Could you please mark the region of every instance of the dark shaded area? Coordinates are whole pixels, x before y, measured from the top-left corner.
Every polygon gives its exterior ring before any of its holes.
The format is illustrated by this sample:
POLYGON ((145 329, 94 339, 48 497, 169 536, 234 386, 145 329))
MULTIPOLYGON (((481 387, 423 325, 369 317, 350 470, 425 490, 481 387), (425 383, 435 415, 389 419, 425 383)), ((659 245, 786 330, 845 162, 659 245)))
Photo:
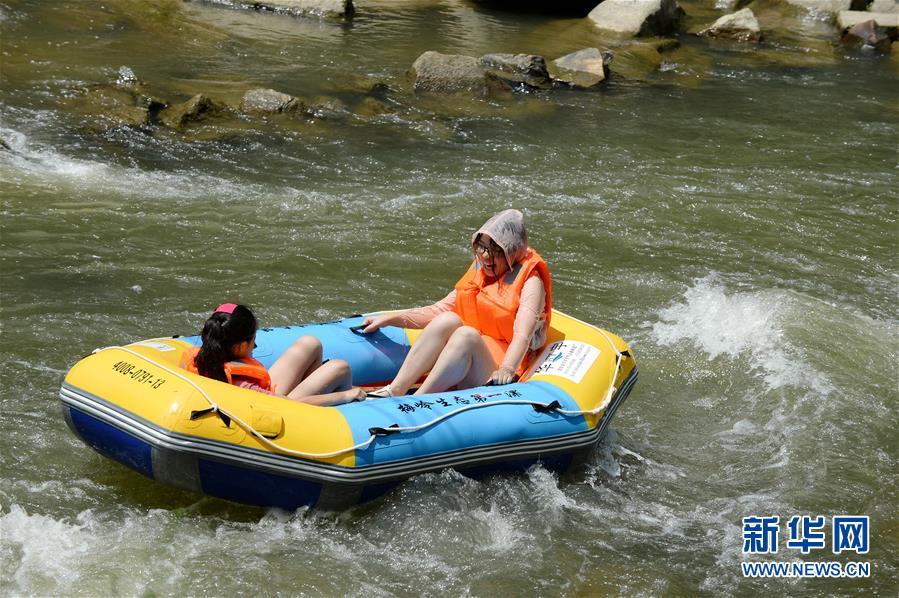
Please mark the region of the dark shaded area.
POLYGON ((555 16, 576 17, 585 17, 602 0, 558 0, 554 1, 538 0, 471 0, 471 4, 480 7, 491 10, 520 13, 542 14, 555 16))

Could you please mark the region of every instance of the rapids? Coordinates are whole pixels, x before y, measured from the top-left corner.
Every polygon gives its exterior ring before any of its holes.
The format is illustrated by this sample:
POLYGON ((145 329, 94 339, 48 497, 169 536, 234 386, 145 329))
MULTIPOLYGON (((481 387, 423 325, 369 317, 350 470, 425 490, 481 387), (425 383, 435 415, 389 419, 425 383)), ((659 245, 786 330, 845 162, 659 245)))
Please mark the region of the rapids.
MULTIPOLYGON (((604 595, 896 594, 899 575, 897 261, 899 89, 895 58, 867 55, 833 45, 821 16, 802 16, 805 38, 782 36, 753 50, 682 36, 682 51, 658 73, 636 79, 615 78, 599 93, 553 92, 484 100, 415 99, 404 74, 420 52, 536 52, 552 57, 603 41, 577 19, 488 8, 469 2, 358 2, 353 24, 344 25, 181 2, 1 2, 2 65, 0 69, 1 325, 6 346, 0 368, 0 592, 6 595, 604 595), (510 205, 525 211, 532 244, 551 264, 556 308, 616 332, 632 344, 642 375, 585 469, 559 477, 538 466, 522 475, 472 480, 451 472, 414 478, 383 499, 342 513, 253 509, 163 487, 85 448, 59 417, 57 391, 68 367, 95 348, 161 335, 196 333, 210 307, 229 299, 252 304, 264 325, 284 325, 424 303, 443 297, 469 262, 465 239, 491 214, 510 205), (74 103, 86 87, 113 83, 124 65, 157 94, 180 101, 198 92, 232 103, 249 87, 272 87, 296 94, 336 96, 349 76, 383 80, 404 108, 365 119, 348 112, 299 122, 242 118, 177 132, 114 127, 100 131, 74 103), (743 516, 870 515, 872 575, 867 579, 751 580, 740 574, 743 516)), ((810 560, 860 560, 826 550, 810 560)), ((789 561, 799 553, 782 548, 777 558, 789 561)))

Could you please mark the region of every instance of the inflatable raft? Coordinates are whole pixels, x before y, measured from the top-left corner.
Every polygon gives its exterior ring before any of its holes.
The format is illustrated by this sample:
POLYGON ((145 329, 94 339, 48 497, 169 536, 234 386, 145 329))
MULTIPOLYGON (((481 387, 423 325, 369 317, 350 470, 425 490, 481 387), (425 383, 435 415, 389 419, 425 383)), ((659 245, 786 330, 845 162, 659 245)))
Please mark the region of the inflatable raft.
MULTIPOLYGON (((547 345, 517 383, 415 396, 407 395, 327 407, 298 403, 191 374, 178 366, 183 350, 200 343, 199 336, 158 338, 99 350, 78 362, 67 374, 60 392, 64 417, 71 430, 94 450, 164 484, 246 504, 294 509, 304 505, 336 510, 377 497, 411 476, 451 468, 470 475, 525 468, 539 461, 558 472, 582 461, 594 447, 637 379, 637 367, 626 343, 617 336, 555 311, 547 345)), ((420 331, 388 327, 368 336, 353 330, 364 318, 356 316, 333 322, 259 330, 253 356, 268 366, 301 335, 312 334, 321 340, 326 358, 343 358, 351 364, 356 385, 374 386, 391 381, 420 331)))

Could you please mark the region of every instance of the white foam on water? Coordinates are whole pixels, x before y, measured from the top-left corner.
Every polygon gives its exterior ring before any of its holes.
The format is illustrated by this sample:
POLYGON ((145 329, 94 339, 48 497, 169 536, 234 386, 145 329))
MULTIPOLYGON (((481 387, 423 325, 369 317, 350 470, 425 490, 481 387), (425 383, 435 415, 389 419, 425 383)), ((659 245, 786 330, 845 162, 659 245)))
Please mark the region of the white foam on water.
POLYGON ((555 474, 539 465, 535 465, 528 469, 527 475, 533 488, 534 501, 541 506, 544 514, 553 519, 559 519, 565 510, 578 507, 576 502, 567 495, 559 486, 558 479, 555 474))
POLYGON ((519 555, 528 552, 529 545, 525 541, 530 537, 517 529, 514 522, 494 503, 489 510, 479 509, 474 510, 471 514, 473 518, 479 525, 481 529, 487 536, 487 541, 477 546, 478 550, 499 555, 513 553, 519 555))
POLYGON ((795 317, 802 308, 791 293, 777 289, 728 292, 716 272, 699 279, 684 293, 683 300, 659 311, 659 321, 653 324, 652 335, 659 345, 672 346, 687 342, 699 347, 711 361, 722 355, 732 359, 747 356, 753 368, 761 373, 769 390, 790 386, 811 389, 824 396, 833 390, 826 377, 799 358, 795 349, 791 346, 784 333, 788 319, 795 317))
POLYGON ((249 197, 283 197, 279 190, 261 185, 237 182, 192 171, 177 171, 173 172, 149 171, 134 167, 129 167, 70 157, 52 147, 33 142, 22 132, 0 127, 0 138, 8 144, 12 151, 0 151, 0 173, 7 182, 35 185, 49 185, 78 192, 89 193, 93 199, 102 194, 110 194, 126 198, 140 198, 151 197, 155 199, 184 200, 213 198, 221 200, 249 197))
POLYGON ((28 362, 20 360, 9 360, 9 364, 14 364, 24 369, 31 370, 35 372, 50 374, 56 376, 65 374, 68 370, 51 367, 45 364, 33 362, 28 362))
POLYGON ((42 515, 31 515, 14 503, 0 518, 0 554, 3 554, 3 577, 14 583, 18 590, 26 594, 43 595, 70 589, 74 577, 73 572, 79 559, 91 552, 94 543, 91 533, 84 524, 61 521, 42 515))

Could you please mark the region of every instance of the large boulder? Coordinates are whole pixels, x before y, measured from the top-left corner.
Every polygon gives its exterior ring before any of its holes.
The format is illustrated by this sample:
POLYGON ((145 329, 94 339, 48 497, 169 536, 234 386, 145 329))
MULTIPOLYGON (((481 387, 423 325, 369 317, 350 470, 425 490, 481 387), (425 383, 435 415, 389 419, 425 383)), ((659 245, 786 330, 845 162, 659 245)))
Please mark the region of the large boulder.
POLYGON ((675 0, 605 0, 588 13, 588 17, 598 28, 629 36, 646 36, 663 35, 676 32, 679 27, 684 12, 675 0))
POLYGON ((854 0, 786 0, 787 3, 821 13, 837 13, 844 10, 850 10, 854 0))
POLYGON ((899 13, 899 1, 895 0, 874 0, 866 8, 869 12, 886 13, 899 13))
POLYGON ((596 48, 586 48, 569 54, 552 61, 553 71, 553 80, 564 86, 590 90, 605 81, 609 74, 609 65, 612 59, 612 52, 601 52, 596 48))
POLYGON ((514 89, 546 89, 551 88, 552 84, 545 60, 542 56, 527 54, 488 54, 481 57, 478 61, 479 65, 485 70, 488 76, 500 81, 514 89))
POLYGON ((470 56, 442 54, 434 51, 427 51, 416 59, 411 68, 411 74, 414 79, 413 88, 417 92, 449 93, 467 91, 483 94, 487 92, 487 79, 485 70, 479 63, 478 59, 470 56))
POLYGON ((287 94, 271 89, 260 89, 248 90, 243 97, 240 106, 241 112, 248 113, 268 114, 285 113, 293 113, 303 109, 303 104, 296 98, 287 94))
POLYGON ((741 41, 758 41, 761 37, 759 24, 753 12, 748 8, 744 8, 734 13, 725 15, 718 19, 711 25, 705 29, 699 32, 699 36, 734 39, 741 41))
POLYGON ((343 20, 352 17, 355 9, 352 0, 215 0, 203 0, 217 4, 223 4, 235 8, 243 9, 248 8, 256 10, 264 10, 296 16, 343 20))
POLYGON ((203 120, 218 113, 222 110, 222 106, 216 103, 207 96, 203 94, 198 94, 184 102, 170 106, 159 112, 159 121, 166 126, 174 128, 181 128, 192 122, 198 122, 203 120))
POLYGON ((877 26, 889 29, 895 29, 899 28, 899 13, 877 13, 865 11, 850 11, 846 10, 838 13, 837 18, 837 24, 842 32, 853 26, 869 20, 873 20, 877 26))

